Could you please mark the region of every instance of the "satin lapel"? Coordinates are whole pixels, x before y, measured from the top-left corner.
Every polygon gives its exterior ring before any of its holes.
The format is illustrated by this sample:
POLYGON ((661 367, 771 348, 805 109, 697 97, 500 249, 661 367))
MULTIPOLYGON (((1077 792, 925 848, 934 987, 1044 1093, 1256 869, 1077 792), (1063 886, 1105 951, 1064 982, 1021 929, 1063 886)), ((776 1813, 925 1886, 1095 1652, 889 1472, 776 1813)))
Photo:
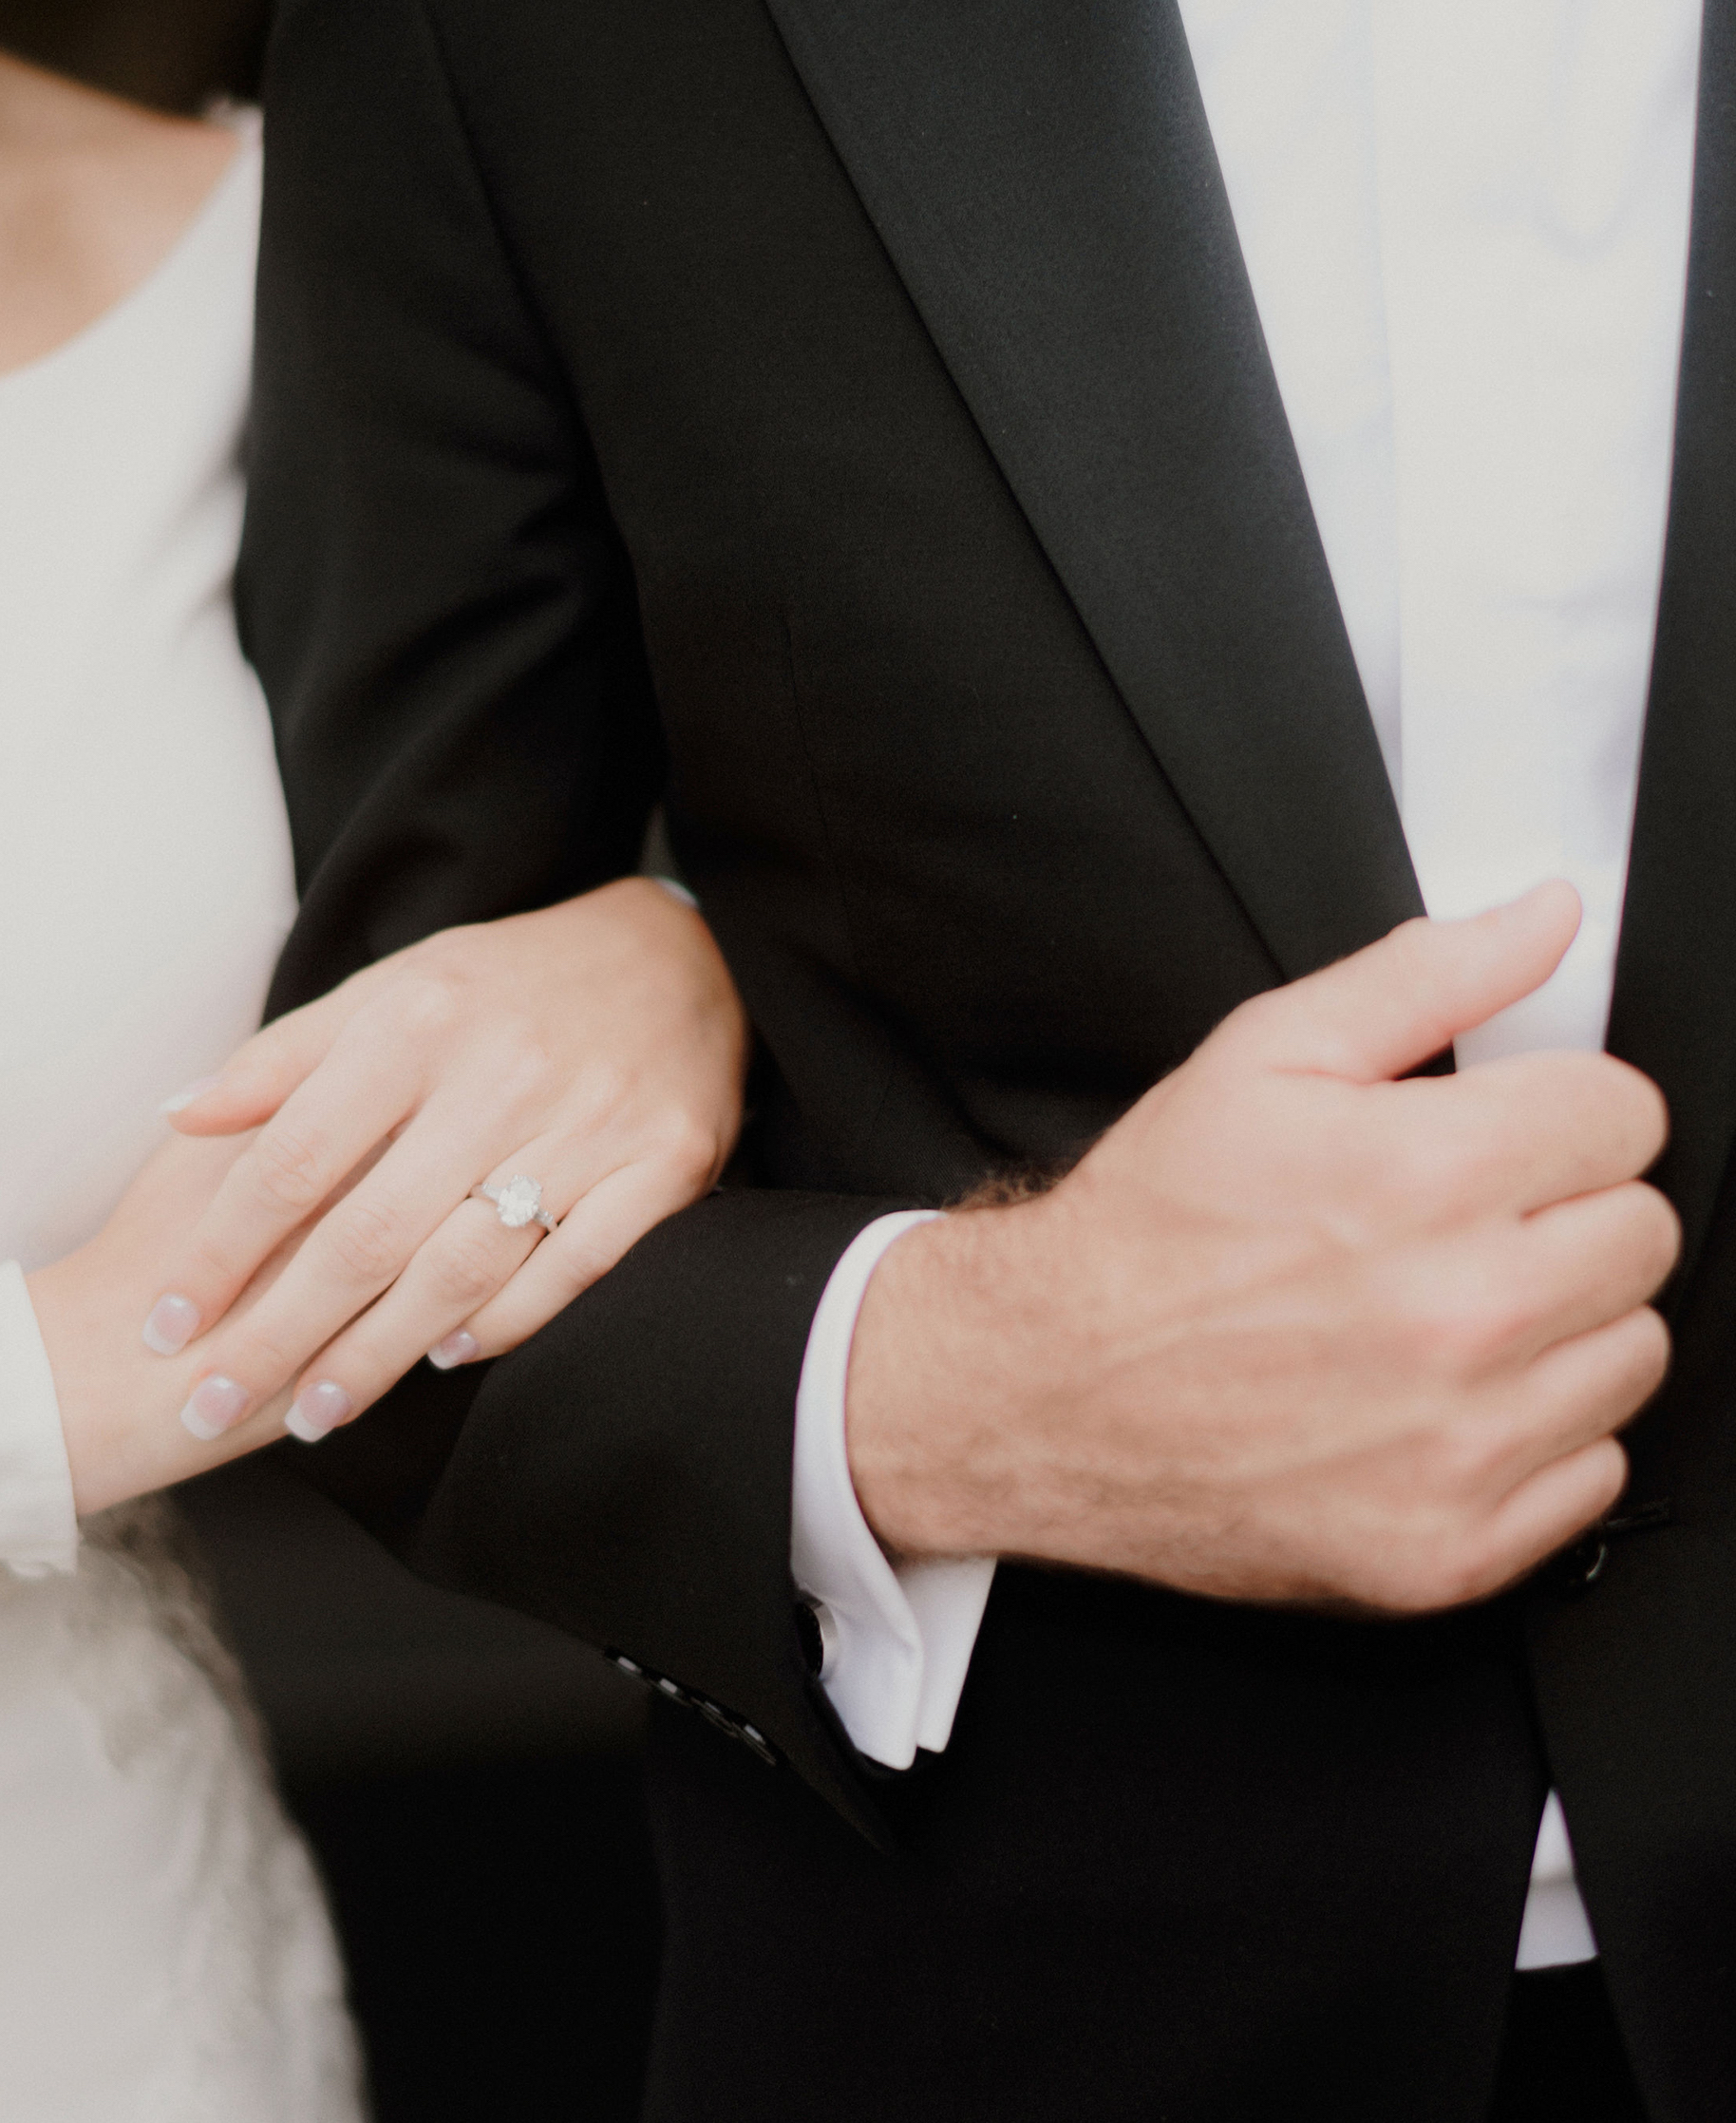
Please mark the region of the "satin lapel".
POLYGON ((1343 955, 1421 909, 1420 897, 1257 320, 1179 14, 1167 0, 766 0, 813 103, 958 387, 1153 751, 1287 977, 1343 955))
POLYGON ((1704 1236, 1736 1128, 1736 0, 1707 0, 1703 32, 1692 227, 1666 554, 1635 825, 1609 1035, 1609 1048, 1653 1076, 1670 1103, 1672 1139, 1656 1177, 1677 1204, 1686 1228, 1685 1274, 1704 1236))

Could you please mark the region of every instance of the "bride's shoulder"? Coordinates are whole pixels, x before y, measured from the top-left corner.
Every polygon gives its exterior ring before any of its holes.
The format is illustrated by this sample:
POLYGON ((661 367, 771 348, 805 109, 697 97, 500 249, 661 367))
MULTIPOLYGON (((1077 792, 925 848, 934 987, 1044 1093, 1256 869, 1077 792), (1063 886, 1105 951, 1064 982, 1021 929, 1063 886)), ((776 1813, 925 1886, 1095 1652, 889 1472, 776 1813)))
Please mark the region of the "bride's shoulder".
POLYGON ((41 70, 0 52, 0 283, 9 291, 0 316, 0 374, 40 358, 97 320, 149 277, 197 216, 238 151, 236 134, 231 128, 157 114, 41 70))

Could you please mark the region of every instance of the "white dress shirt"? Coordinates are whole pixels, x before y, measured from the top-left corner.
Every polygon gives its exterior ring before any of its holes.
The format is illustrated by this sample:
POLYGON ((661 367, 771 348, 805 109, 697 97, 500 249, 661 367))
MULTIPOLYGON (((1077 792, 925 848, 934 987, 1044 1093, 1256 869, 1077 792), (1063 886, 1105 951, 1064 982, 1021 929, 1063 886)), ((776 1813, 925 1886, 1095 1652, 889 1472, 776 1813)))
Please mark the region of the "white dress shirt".
MULTIPOLYGON (((1445 918, 1486 909, 1554 875, 1578 886, 1586 918, 1562 967, 1541 990, 1456 1043, 1461 1065, 1536 1048, 1600 1048, 1609 1009, 1662 562, 1687 257, 1700 23, 1693 0, 1179 0, 1270 356, 1428 912, 1445 918)), ((946 1742, 990 1587, 991 1561, 891 1567, 856 1506, 844 1452, 843 1383, 855 1317, 875 1264, 912 1219, 871 1224, 839 1264, 816 1318, 798 1398, 792 1562, 798 1584, 829 1611, 822 1683, 858 1748, 896 1768, 946 1742)), ((1552 1793, 1540 1829, 1518 1960, 1523 1969, 1594 1956, 1559 1800, 1552 1793)))

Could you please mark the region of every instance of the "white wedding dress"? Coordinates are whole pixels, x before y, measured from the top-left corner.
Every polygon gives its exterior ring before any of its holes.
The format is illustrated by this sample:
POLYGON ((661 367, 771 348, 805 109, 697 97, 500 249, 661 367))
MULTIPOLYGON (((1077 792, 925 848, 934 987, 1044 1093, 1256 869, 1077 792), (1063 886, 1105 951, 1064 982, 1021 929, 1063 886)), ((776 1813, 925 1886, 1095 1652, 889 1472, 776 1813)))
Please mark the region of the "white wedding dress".
POLYGON ((74 1527, 58 1416, 22 1277, 92 1234, 157 1139, 160 1100, 217 1063, 253 1029, 293 904, 288 838, 263 701, 237 648, 228 597, 243 503, 237 456, 245 411, 259 190, 258 140, 251 132, 203 210, 150 280, 89 329, 47 357, 0 379, 0 2117, 18 2123, 356 2123, 364 2109, 340 1967, 318 1882, 265 1771, 240 1685, 178 1552, 173 1507, 154 1499, 74 1527))

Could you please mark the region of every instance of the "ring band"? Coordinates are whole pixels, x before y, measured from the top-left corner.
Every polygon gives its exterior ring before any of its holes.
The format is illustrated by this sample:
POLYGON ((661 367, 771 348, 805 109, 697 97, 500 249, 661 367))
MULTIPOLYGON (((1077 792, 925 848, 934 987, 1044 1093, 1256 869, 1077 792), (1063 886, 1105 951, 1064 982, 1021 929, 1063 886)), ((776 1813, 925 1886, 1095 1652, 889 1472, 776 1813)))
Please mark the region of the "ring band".
POLYGON ((508 1229, 519 1229, 534 1222, 552 1234, 557 1229, 557 1221, 541 1207, 541 1184, 526 1175, 513 1174, 501 1186, 481 1184, 469 1189, 469 1198, 486 1200, 495 1206, 499 1222, 508 1229))

